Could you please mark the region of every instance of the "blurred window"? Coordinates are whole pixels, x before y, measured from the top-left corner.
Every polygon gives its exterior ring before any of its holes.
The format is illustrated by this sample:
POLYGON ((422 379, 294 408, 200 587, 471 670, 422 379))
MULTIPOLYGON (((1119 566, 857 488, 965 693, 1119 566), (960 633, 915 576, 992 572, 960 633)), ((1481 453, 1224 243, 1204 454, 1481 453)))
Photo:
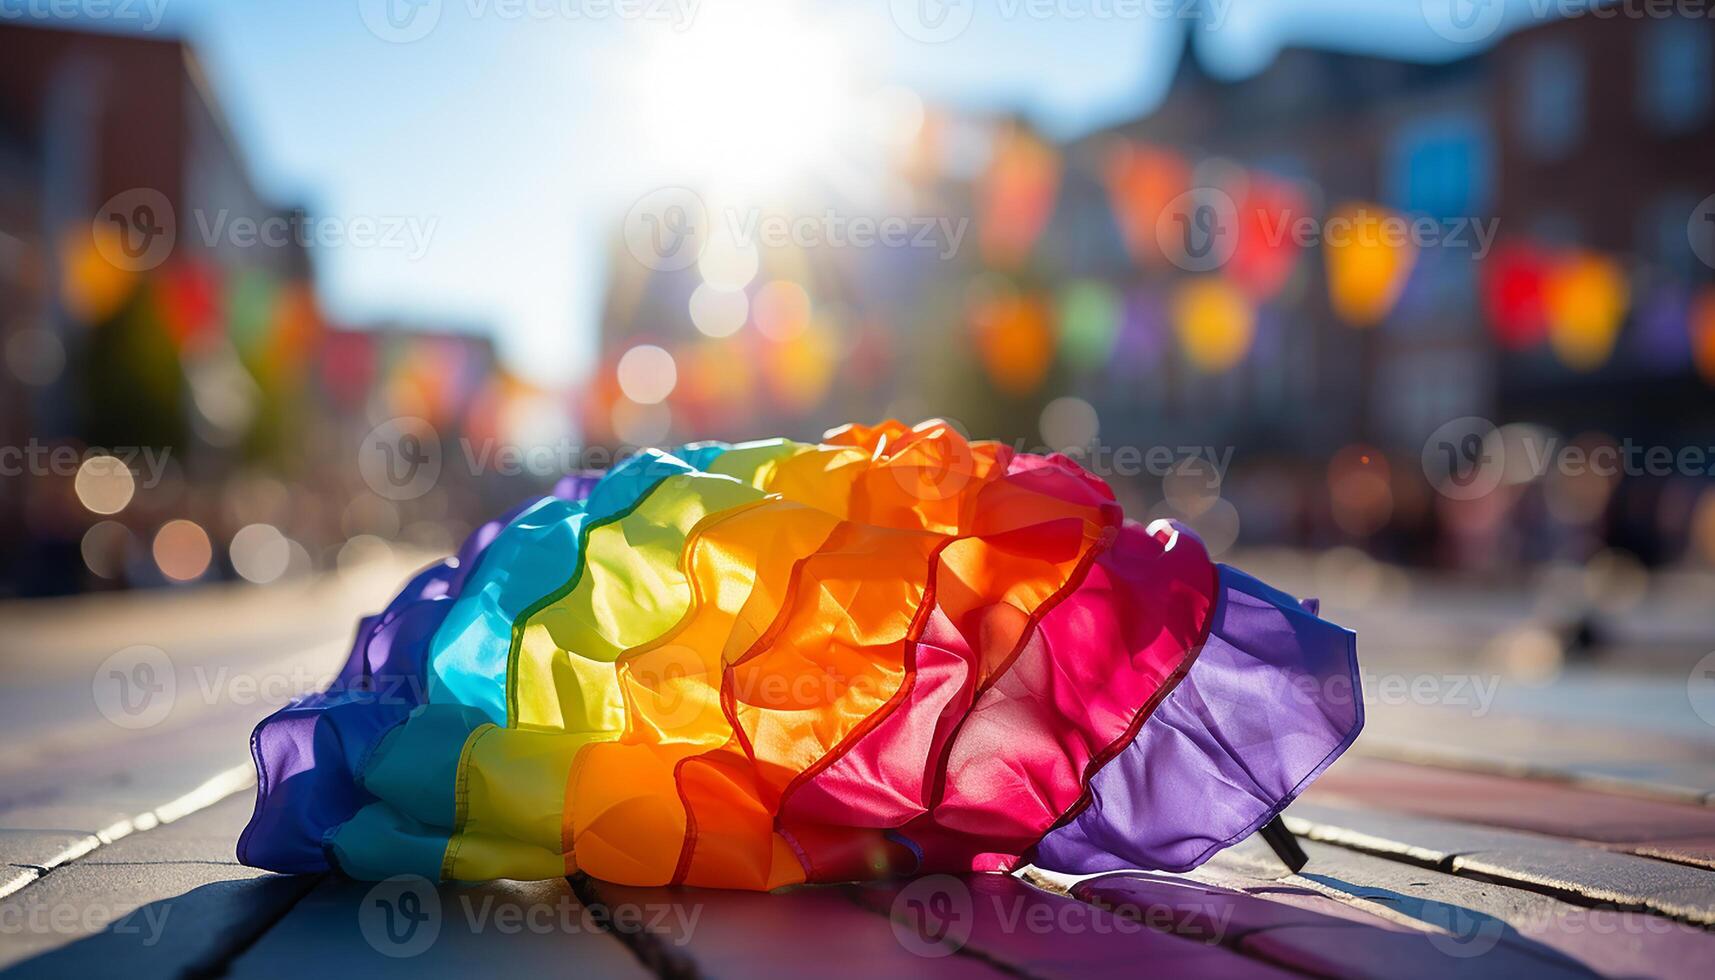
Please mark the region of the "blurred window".
POLYGON ((1697 279, 1700 265, 1687 234, 1687 219, 1698 206, 1699 196, 1682 190, 1656 197, 1639 215, 1636 229, 1638 253, 1676 279, 1697 279))
POLYGON ((1708 116, 1712 97, 1711 36, 1678 18, 1652 22, 1641 35, 1640 65, 1642 74, 1638 87, 1639 111, 1654 127, 1669 132, 1683 131, 1699 124, 1708 116))
POLYGON ((1517 92, 1515 114, 1521 139, 1528 152, 1538 160, 1549 161, 1563 159, 1575 148, 1583 136, 1585 92, 1585 66, 1579 51, 1567 41, 1542 42, 1525 52, 1522 60, 1521 85, 1517 92))
POLYGON ((1565 209, 1552 208, 1533 213, 1526 222, 1526 234, 1546 246, 1556 248, 1570 248, 1580 246, 1584 240, 1583 226, 1578 217, 1565 209))
POLYGON ((1393 202, 1405 211, 1441 218, 1484 214, 1488 209, 1492 184, 1492 158, 1490 133, 1486 121, 1473 111, 1434 115, 1408 124, 1397 133, 1389 153, 1387 182, 1393 202))
POLYGON ((1447 420, 1475 412, 1482 414, 1490 410, 1489 398, 1492 385, 1488 358, 1479 344, 1467 346, 1402 347, 1388 352, 1378 366, 1378 379, 1372 394, 1372 408, 1381 423, 1387 440, 1400 445, 1419 443, 1425 434, 1447 420))

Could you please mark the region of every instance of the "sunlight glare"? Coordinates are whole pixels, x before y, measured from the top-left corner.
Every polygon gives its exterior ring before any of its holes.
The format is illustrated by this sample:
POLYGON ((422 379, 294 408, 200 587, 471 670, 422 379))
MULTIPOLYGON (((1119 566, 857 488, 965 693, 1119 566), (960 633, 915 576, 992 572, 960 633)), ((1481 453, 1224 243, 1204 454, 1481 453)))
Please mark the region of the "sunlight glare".
POLYGON ((803 18, 793 4, 780 0, 706 3, 693 27, 683 32, 657 35, 652 53, 641 62, 639 123, 647 128, 647 143, 661 162, 736 191, 772 190, 784 179, 801 176, 829 153, 853 116, 850 80, 836 39, 803 18))

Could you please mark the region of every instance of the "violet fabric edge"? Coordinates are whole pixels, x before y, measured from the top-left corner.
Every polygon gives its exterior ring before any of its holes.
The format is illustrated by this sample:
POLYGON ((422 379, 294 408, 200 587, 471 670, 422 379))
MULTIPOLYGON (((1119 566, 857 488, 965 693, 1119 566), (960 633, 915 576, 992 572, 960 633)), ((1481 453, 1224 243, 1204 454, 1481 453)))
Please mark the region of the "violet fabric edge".
MULTIPOLYGON (((1115 860, 1110 867, 1071 873, 1109 873, 1144 870, 1181 874, 1201 866, 1215 854, 1249 837, 1287 808, 1298 796, 1352 746, 1363 730, 1366 715, 1361 694, 1355 632, 1320 617, 1320 601, 1314 598, 1299 600, 1230 565, 1212 563, 1216 577, 1216 594, 1204 635, 1204 644, 1212 641, 1220 631, 1233 592, 1265 600, 1280 608, 1294 607, 1338 631, 1345 645, 1343 670, 1351 679, 1355 693, 1352 717, 1339 738, 1324 756, 1257 817, 1222 841, 1213 842, 1192 857, 1169 863, 1138 864, 1097 845, 1096 851, 1115 860), (1266 592, 1263 596, 1230 583, 1230 574, 1247 580, 1266 592)), ((1040 864, 1040 846, 1067 823, 1059 823, 1021 857, 1025 863, 1040 864)), ((1116 764, 1151 721, 1147 717, 1108 764, 1116 764)), ((1195 675, 1202 646, 1180 680, 1185 682, 1195 675)), ((1255 649, 1251 642, 1240 647, 1222 634, 1222 642, 1241 650, 1255 649)), ((1158 702, 1157 709, 1173 695, 1172 690, 1158 702)), ((1052 859, 1041 867, 1052 868, 1055 863, 1052 859)), ((1095 777, 1092 773, 1089 785, 1094 786, 1095 777)))
MULTIPOLYGON (((1355 710, 1353 723, 1341 741, 1277 803, 1244 829, 1221 842, 1213 844, 1195 858, 1176 866, 1152 869, 1170 873, 1184 873, 1195 869, 1208 861, 1215 854, 1248 838, 1281 813, 1312 783, 1346 752, 1361 734, 1364 727, 1365 711, 1360 688, 1355 688, 1359 693, 1354 696, 1355 710)), ((1357 659, 1355 631, 1340 626, 1347 640, 1347 666, 1356 681, 1359 670, 1357 659)), ((1300 603, 1314 603, 1319 609, 1319 600, 1311 599, 1300 603)), ((1306 606, 1306 611, 1321 618, 1311 607, 1306 606)))

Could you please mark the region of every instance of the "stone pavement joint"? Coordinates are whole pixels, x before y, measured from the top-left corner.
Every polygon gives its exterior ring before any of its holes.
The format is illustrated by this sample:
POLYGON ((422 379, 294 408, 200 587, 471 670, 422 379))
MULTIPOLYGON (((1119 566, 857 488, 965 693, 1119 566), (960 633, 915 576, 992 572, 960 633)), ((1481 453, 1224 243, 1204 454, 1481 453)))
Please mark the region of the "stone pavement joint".
POLYGON ((62 867, 87 857, 101 848, 136 833, 143 833, 174 822, 255 785, 254 768, 247 764, 217 774, 194 789, 149 811, 119 822, 99 832, 80 838, 75 844, 60 851, 43 864, 12 865, 33 870, 36 874, 0 880, 0 899, 6 898, 26 888, 62 867))

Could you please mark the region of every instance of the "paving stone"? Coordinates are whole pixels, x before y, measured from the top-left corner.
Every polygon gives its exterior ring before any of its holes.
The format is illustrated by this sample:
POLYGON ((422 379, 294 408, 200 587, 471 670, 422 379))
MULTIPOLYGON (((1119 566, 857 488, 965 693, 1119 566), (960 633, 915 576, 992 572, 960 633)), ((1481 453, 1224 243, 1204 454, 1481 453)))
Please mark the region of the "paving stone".
POLYGON ((1631 842, 1615 846, 1621 849, 1645 856, 1691 864, 1715 870, 1715 836, 1647 842, 1631 842))
POLYGON ((31 864, 29 857, 46 852, 51 853, 74 851, 88 842, 89 835, 73 831, 0 829, 0 864, 9 865, 31 864))
POLYGON ((1196 912, 1177 924, 1183 934, 1232 942, 1257 931, 1290 926, 1325 926, 1343 924, 1406 933, 1405 927, 1343 908, 1337 902, 1304 889, 1294 896, 1299 901, 1283 902, 1248 891, 1197 882, 1179 877, 1140 872, 1120 872, 1084 881, 1073 889, 1073 896, 1135 917, 1156 909, 1182 909, 1196 912))
POLYGON ((635 937, 663 975, 692 975, 714 978, 819 977, 865 979, 878 976, 945 978, 994 978, 1007 972, 983 959, 976 951, 953 950, 860 905, 858 898, 840 887, 808 886, 767 893, 685 888, 640 888, 589 881, 586 887, 610 909, 646 910, 648 919, 660 915, 661 931, 643 931, 635 937))
POLYGON ((1608 842, 1639 842, 1715 836, 1715 808, 1609 794, 1565 784, 1354 757, 1337 764, 1305 794, 1306 801, 1336 801, 1578 839, 1608 842))
POLYGON ((620 940, 606 932, 578 901, 564 879, 541 882, 495 882, 478 886, 430 885, 419 878, 389 883, 357 882, 329 875, 228 965, 228 975, 236 980, 274 977, 296 980, 321 972, 372 978, 444 976, 570 976, 645 978, 650 976, 620 940))
POLYGON ((1285 976, 1274 968, 1222 947, 1194 902, 1129 916, 1042 890, 1010 876, 987 874, 958 877, 946 876, 854 886, 852 890, 862 904, 889 919, 912 942, 925 941, 924 927, 935 923, 936 902, 957 913, 945 924, 952 928, 948 939, 961 943, 964 951, 1028 976, 1050 978, 1127 974, 1141 962, 1167 976, 1229 977, 1285 976))
POLYGON ((1578 781, 1610 791, 1702 802, 1715 788, 1715 754, 1709 742, 1635 729, 1620 730, 1595 723, 1588 717, 1547 718, 1519 712, 1493 711, 1476 716, 1467 708, 1405 704, 1370 713, 1358 752, 1363 755, 1518 776, 1554 777, 1566 781, 1578 781))
POLYGON ((216 960, 261 929, 314 882, 310 879, 284 878, 237 865, 232 844, 249 813, 250 800, 237 795, 176 820, 118 840, 49 871, 0 902, 0 964, 30 975, 86 975, 95 965, 119 956, 141 976, 172 976, 216 960))
POLYGON ((1358 901, 1378 904, 1451 933, 1436 945, 1441 956, 1459 960, 1488 955, 1495 945, 1504 944, 1565 967, 1577 965, 1602 975, 1637 977, 1691 977, 1705 975, 1704 965, 1715 961, 1715 932, 1647 913, 1589 908, 1530 891, 1444 873, 1311 841, 1303 843, 1311 859, 1301 877, 1358 901))
POLYGON ((1408 928, 1325 899, 1326 910, 1317 910, 1309 903, 1280 903, 1263 894, 1194 884, 1141 873, 1119 873, 1080 883, 1073 893, 1134 916, 1162 908, 1193 908, 1201 910, 1184 924, 1190 934, 1210 933, 1237 950, 1290 969, 1337 977, 1439 977, 1453 969, 1480 976, 1507 977, 1528 969, 1533 975, 1586 976, 1590 974, 1573 963, 1512 948, 1495 949, 1481 963, 1458 962, 1459 943, 1438 927, 1408 928))
POLYGON ((1521 888, 1565 896, 1581 904, 1596 903, 1647 910, 1701 924, 1715 924, 1715 875, 1698 868, 1578 844, 1539 834, 1472 826, 1436 818, 1300 802, 1291 809, 1287 824, 1296 834, 1362 851, 1396 856, 1463 875, 1479 875, 1521 888))

